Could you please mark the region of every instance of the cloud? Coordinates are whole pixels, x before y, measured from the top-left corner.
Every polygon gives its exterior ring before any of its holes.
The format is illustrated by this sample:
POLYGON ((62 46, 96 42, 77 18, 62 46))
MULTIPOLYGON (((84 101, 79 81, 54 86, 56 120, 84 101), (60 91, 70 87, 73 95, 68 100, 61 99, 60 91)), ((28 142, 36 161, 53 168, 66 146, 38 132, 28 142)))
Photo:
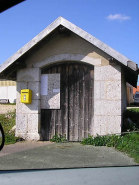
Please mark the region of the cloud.
POLYGON ((131 19, 131 17, 120 14, 111 15, 111 14, 106 18, 109 20, 115 20, 122 21, 126 20, 131 19))

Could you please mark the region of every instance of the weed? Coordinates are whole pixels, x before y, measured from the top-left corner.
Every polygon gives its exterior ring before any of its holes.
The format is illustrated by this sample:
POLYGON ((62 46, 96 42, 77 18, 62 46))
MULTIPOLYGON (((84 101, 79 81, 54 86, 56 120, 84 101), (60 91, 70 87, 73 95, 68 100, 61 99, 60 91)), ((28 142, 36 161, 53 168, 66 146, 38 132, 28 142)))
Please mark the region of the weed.
POLYGON ((118 150, 124 152, 128 154, 135 159, 135 161, 139 163, 139 133, 130 133, 123 136, 119 135, 114 135, 100 136, 98 135, 95 137, 89 135, 88 138, 83 138, 81 144, 85 145, 89 145, 100 146, 114 147, 118 150))
POLYGON ((58 136, 57 132, 52 138, 52 139, 49 140, 52 142, 57 142, 55 143, 64 142, 66 141, 66 135, 63 136, 61 135, 58 136))

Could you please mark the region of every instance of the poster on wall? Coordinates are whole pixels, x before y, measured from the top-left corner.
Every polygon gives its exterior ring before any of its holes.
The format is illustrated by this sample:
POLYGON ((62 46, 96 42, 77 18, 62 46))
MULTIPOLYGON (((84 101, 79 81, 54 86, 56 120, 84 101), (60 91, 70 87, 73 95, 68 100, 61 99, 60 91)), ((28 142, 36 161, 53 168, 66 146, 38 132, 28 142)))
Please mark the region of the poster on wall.
POLYGON ((60 109, 60 74, 56 73, 58 74, 43 74, 41 77, 41 109, 60 109))
POLYGON ((48 75, 42 75, 41 78, 41 95, 47 95, 48 93, 48 75))

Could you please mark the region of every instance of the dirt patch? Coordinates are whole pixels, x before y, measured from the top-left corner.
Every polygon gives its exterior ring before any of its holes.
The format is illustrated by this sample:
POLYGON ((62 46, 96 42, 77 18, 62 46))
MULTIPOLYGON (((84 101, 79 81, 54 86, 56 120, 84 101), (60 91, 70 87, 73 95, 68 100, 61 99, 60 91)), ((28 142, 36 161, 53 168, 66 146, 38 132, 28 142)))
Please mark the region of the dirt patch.
POLYGON ((15 111, 16 107, 16 105, 6 105, 0 104, 0 114, 6 114, 6 113, 15 111))

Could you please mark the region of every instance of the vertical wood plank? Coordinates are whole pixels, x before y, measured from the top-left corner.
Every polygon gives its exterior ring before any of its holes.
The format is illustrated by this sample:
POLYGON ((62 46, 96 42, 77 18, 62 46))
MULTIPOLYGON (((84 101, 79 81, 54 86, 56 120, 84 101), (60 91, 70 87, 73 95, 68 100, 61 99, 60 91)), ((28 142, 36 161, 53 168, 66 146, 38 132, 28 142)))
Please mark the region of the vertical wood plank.
POLYGON ((62 65, 61 68, 61 103, 60 101, 61 105, 61 117, 62 129, 62 133, 63 137, 65 134, 67 139, 68 139, 68 80, 67 65, 62 65))
POLYGON ((80 66, 79 82, 79 141, 81 141, 84 136, 84 71, 83 66, 80 66))
POLYGON ((94 111, 94 70, 90 70, 90 79, 89 83, 90 81, 89 87, 90 85, 89 94, 89 121, 88 125, 89 123, 88 128, 88 134, 91 135, 92 133, 93 123, 93 119, 94 113, 93 115, 94 111))
MULTIPOLYGON (((60 110, 57 110, 58 118, 57 123, 58 129, 58 133, 57 131, 58 135, 62 135, 62 127, 61 114, 61 107, 60 105, 60 110)), ((57 73, 61 73, 61 67, 59 64, 57 67, 57 73)))
POLYGON ((73 139, 74 128, 73 121, 73 103, 74 105, 73 99, 74 101, 73 92, 73 80, 72 76, 73 78, 72 73, 72 65, 69 65, 69 69, 68 67, 69 70, 69 74, 68 72, 69 78, 69 82, 68 86, 69 90, 69 124, 68 122, 69 126, 69 140, 72 141, 73 139))
POLYGON ((87 68, 85 65, 85 74, 84 79, 85 85, 84 86, 85 90, 84 88, 85 93, 84 100, 84 137, 87 138, 88 136, 88 110, 89 112, 88 107, 89 109, 88 104, 89 103, 88 100, 89 100, 88 95, 88 90, 89 88, 88 79, 89 81, 87 68))
POLYGON ((76 135, 75 140, 78 141, 79 141, 79 124, 80 126, 79 119, 79 106, 80 108, 79 99, 79 87, 80 73, 80 69, 78 65, 76 65, 77 73, 77 77, 78 79, 76 83, 76 115, 75 119, 76 129, 76 135))

